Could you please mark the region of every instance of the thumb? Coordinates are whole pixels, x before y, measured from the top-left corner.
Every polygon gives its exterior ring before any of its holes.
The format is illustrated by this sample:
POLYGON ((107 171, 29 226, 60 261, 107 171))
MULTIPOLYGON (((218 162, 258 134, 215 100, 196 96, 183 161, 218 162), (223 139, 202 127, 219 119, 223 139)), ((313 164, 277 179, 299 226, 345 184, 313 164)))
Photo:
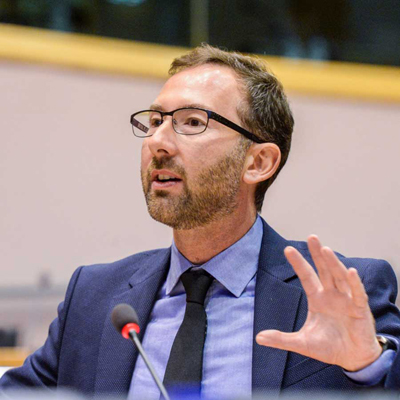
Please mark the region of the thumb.
POLYGON ((287 333, 276 330, 266 330, 258 333, 256 337, 256 342, 260 345, 266 346, 288 351, 294 351, 298 353, 303 353, 302 348, 302 344, 300 340, 298 332, 292 333, 287 333))

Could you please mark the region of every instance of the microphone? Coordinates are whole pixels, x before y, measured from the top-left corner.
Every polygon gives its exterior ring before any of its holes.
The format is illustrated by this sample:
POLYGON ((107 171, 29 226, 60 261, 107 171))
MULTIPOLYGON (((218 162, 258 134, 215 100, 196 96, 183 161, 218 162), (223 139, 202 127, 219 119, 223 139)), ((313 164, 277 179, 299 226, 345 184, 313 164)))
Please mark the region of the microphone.
POLYGON ((170 400, 169 396, 163 384, 158 377, 145 352, 138 337, 138 333, 140 332, 138 317, 135 311, 129 304, 122 303, 115 306, 111 315, 111 321, 118 332, 126 339, 131 339, 136 346, 155 382, 165 400, 170 400))

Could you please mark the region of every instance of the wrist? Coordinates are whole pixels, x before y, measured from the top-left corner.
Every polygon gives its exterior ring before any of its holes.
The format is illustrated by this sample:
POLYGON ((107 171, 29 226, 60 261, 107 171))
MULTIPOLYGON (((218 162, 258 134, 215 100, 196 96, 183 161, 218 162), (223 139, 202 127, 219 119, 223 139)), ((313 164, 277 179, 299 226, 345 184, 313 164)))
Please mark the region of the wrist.
POLYGON ((353 372, 343 371, 346 376, 359 385, 364 386, 372 386, 376 385, 383 380, 386 375, 389 371, 392 365, 394 359, 396 355, 396 350, 389 349, 384 351, 378 359, 371 364, 364 368, 358 371, 353 372))
POLYGON ((371 352, 371 356, 367 359, 360 363, 350 369, 345 369, 346 371, 351 372, 355 372, 360 371, 366 368, 372 364, 381 357, 383 353, 387 350, 397 350, 396 344, 386 337, 381 335, 376 335, 374 348, 371 352))
POLYGON ((342 367, 345 371, 350 372, 356 372, 362 370, 372 364, 382 355, 383 351, 383 349, 378 339, 378 337, 373 338, 375 339, 370 351, 366 357, 349 367, 342 367))

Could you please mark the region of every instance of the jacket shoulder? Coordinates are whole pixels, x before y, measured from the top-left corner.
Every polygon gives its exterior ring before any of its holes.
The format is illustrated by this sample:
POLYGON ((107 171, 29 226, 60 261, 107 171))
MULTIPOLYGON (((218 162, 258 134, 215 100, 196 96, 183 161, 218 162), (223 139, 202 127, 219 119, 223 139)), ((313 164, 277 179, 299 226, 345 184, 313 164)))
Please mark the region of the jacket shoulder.
MULTIPOLYGON (((336 251, 335 253, 339 260, 348 268, 355 268, 358 272, 360 276, 366 279, 371 275, 375 275, 376 272, 394 274, 393 270, 391 266, 386 260, 375 258, 352 257, 348 257, 336 251)), ((287 242, 288 246, 291 246, 297 249, 310 264, 315 268, 314 263, 306 242, 300 241, 289 240, 287 242)))
POLYGON ((86 265, 79 267, 84 274, 91 278, 105 279, 106 277, 111 276, 123 278, 124 276, 128 277, 141 267, 143 263, 148 262, 154 259, 154 261, 158 260, 170 251, 170 248, 161 248, 137 253, 116 261, 108 263, 101 263, 89 265, 86 265))

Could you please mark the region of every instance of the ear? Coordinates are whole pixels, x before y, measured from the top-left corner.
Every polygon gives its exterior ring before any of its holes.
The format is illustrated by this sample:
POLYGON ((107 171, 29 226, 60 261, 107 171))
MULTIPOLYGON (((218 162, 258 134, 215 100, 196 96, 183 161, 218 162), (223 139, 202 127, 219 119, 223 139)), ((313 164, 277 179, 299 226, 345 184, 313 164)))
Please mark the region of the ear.
POLYGON ((251 185, 269 179, 275 173, 279 166, 281 159, 281 152, 278 146, 273 143, 265 143, 257 144, 255 143, 249 148, 244 170, 243 177, 244 182, 251 185))

